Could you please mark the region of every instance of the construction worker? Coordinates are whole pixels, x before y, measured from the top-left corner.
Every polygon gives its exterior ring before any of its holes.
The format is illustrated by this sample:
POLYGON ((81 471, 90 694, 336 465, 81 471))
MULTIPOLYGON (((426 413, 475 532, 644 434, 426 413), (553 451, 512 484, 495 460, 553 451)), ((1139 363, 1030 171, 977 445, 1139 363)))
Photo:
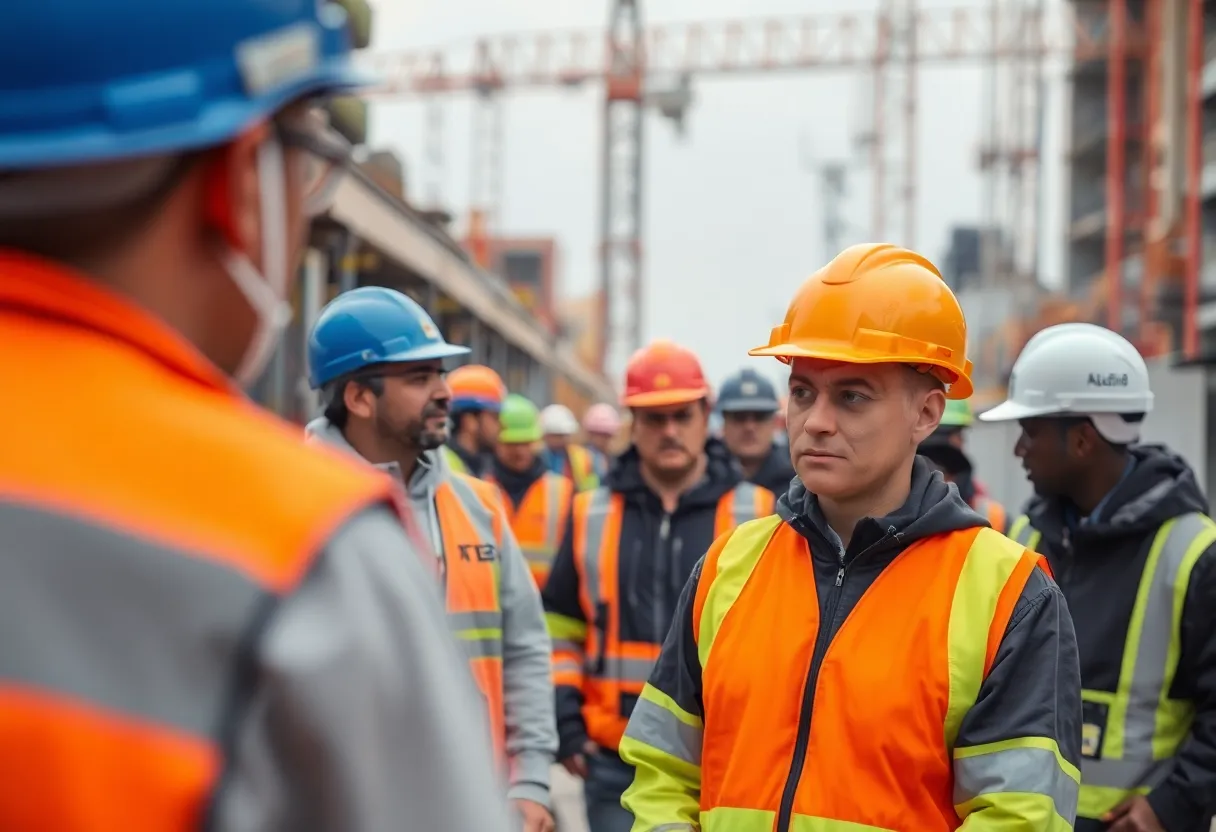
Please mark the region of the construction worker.
POLYGON ((679 591, 699 556, 715 537, 744 521, 772 511, 773 494, 743 480, 722 443, 707 438, 710 389, 696 355, 669 341, 657 341, 633 355, 626 370, 624 405, 632 410, 631 448, 621 456, 603 487, 576 496, 572 530, 558 556, 543 595, 554 647, 554 663, 560 743, 559 758, 569 771, 585 779, 584 795, 590 832, 628 831, 633 821, 619 801, 633 774, 617 753, 620 738, 669 627, 679 591))
POLYGON ((751 368, 746 368, 726 380, 720 389, 716 406, 723 417, 723 440, 748 480, 765 488, 776 494, 785 494, 795 476, 787 447, 775 443, 775 420, 780 404, 773 384, 751 368))
POLYGON ((464 365, 451 372, 447 380, 452 392, 450 405, 453 428, 449 439, 442 451, 451 470, 480 478, 486 474, 492 462, 494 446, 500 429, 498 415, 507 393, 507 388, 498 374, 489 367, 482 365, 464 365))
POLYGON ((1007 532, 1010 518, 1002 505, 988 496, 974 476, 974 465, 965 450, 963 433, 972 425, 973 417, 971 407, 967 401, 949 400, 941 424, 919 447, 918 453, 925 457, 942 473, 945 480, 954 483, 965 502, 988 521, 991 527, 1003 533, 1007 532))
POLYGON ((505 399, 499 415, 501 427, 495 451, 495 459, 488 478, 500 489, 513 532, 526 558, 537 587, 543 588, 567 525, 574 492, 573 482, 566 477, 548 471, 538 454, 542 436, 539 409, 528 398, 510 393, 505 399))
POLYGON ((541 423, 544 445, 542 457, 550 471, 571 478, 579 491, 590 491, 599 485, 592 456, 587 449, 572 440, 579 430, 579 422, 567 406, 554 404, 546 407, 541 414, 541 423))
POLYGON ((664 648, 631 717, 620 752, 638 771, 623 803, 636 817, 635 830, 1011 830, 1042 832, 1070 829, 1077 800, 1081 707, 1075 639, 1060 591, 1039 565, 1041 558, 992 530, 916 454, 917 444, 934 430, 949 398, 971 395, 964 316, 957 301, 929 260, 893 245, 849 247, 804 283, 766 345, 748 353, 790 362, 789 441, 799 482, 778 500, 777 515, 749 522, 716 540, 684 589, 664 648))
POLYGON ((1054 569, 1077 627, 1084 701, 1082 783, 1076 830, 1205 832, 1216 805, 1216 525, 1208 516, 1208 504, 1188 463, 1161 445, 1139 445, 1141 421, 1154 406, 1148 371, 1138 351, 1122 336, 1096 325, 1075 323, 1050 327, 1031 337, 1013 367, 1006 402, 979 416, 984 421, 1020 421, 1021 433, 1014 448, 1037 495, 1010 529, 1014 539, 1046 555, 1054 569))
POLYGON ((297 429, 252 405, 239 390, 259 376, 283 333, 311 213, 320 209, 350 154, 305 104, 357 85, 342 10, 307 0, 61 0, 0 3, 0 345, 6 386, 16 397, 0 416, 0 826, 11 830, 388 829, 407 815, 423 829, 505 829, 489 757, 457 710, 476 702, 422 561, 422 548, 407 536, 387 478, 335 455, 302 447, 297 429))
POLYGON ((602 478, 607 475, 621 429, 622 422, 619 414, 613 405, 606 403, 597 403, 588 408, 583 417, 582 424, 583 431, 587 439, 587 449, 591 452, 597 477, 602 478))
MULTIPOLYGON (((441 449, 446 441, 452 395, 445 378, 445 362, 468 352, 466 347, 447 344, 425 311, 407 296, 386 287, 362 287, 339 295, 323 309, 309 336, 309 383, 323 394, 324 415, 307 425, 310 437, 382 468, 396 480, 416 516, 423 519, 436 556, 436 571, 442 582, 451 627, 467 653, 470 670, 484 699, 492 749, 509 779, 507 795, 522 816, 524 832, 552 832, 548 775, 557 743, 549 655, 550 645, 536 588, 506 518, 498 490, 490 484, 447 469, 441 449)), ((401 557, 396 550, 381 557, 401 557)))

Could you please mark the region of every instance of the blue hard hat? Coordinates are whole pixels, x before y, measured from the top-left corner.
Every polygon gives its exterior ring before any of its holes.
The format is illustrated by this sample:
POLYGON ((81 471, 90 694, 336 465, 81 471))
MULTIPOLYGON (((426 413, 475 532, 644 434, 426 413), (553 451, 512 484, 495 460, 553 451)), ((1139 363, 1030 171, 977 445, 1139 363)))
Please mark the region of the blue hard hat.
POLYGON ((30 169, 162 155, 221 145, 298 98, 361 87, 371 79, 352 67, 345 11, 323 0, 0 0, 0 169, 30 169))
POLYGON ((341 293, 323 309, 309 335, 308 362, 310 385, 315 389, 343 376, 376 364, 427 361, 466 355, 471 351, 466 347, 447 343, 426 311, 412 299, 393 289, 368 286, 341 293))
POLYGON ((716 407, 722 413, 737 412, 773 413, 780 409, 780 403, 774 386, 768 379, 748 367, 728 378, 720 388, 716 407))

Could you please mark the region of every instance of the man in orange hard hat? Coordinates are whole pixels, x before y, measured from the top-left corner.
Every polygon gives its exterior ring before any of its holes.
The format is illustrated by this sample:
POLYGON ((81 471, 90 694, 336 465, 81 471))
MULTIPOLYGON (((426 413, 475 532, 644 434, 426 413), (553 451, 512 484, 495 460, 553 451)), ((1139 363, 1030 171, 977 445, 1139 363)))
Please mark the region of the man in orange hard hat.
POLYGON ((507 393, 506 386, 497 372, 485 365, 464 365, 453 370, 446 379, 451 390, 450 414, 453 426, 449 440, 442 450, 452 471, 480 478, 488 472, 493 460, 493 453, 500 429, 499 414, 507 393))
POLYGON ((788 439, 800 484, 779 499, 777 515, 744 524, 716 540, 685 588, 661 656, 633 712, 620 752, 638 773, 623 802, 637 819, 634 829, 769 830, 893 830, 1016 829, 1022 832, 1071 830, 1078 804, 1082 709, 1077 644, 1065 602, 1040 557, 991 529, 915 451, 941 420, 947 400, 971 395, 965 321, 958 302, 929 260, 892 245, 859 245, 846 250, 804 283, 766 345, 750 352, 791 363, 788 439))
POLYGON ((623 405, 632 410, 632 447, 620 457, 601 487, 576 496, 571 527, 542 594, 553 641, 560 759, 570 771, 586 779, 585 798, 590 832, 621 832, 630 828, 633 819, 620 805, 620 797, 632 778, 632 769, 616 754, 620 738, 668 630, 679 593, 699 556, 714 538, 743 521, 770 513, 774 500, 772 493, 744 481, 723 443, 708 438, 710 388, 695 354, 669 341, 657 341, 633 355, 627 367, 623 405))

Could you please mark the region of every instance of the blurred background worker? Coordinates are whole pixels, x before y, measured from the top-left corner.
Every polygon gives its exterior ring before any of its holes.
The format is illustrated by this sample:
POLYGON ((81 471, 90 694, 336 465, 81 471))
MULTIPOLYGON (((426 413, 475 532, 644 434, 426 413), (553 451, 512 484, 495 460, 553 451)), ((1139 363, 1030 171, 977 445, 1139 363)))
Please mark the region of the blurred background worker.
POLYGON ((542 435, 539 409, 528 398, 510 393, 505 399, 499 415, 501 427, 495 451, 495 459, 488 478, 501 490, 512 528, 538 588, 543 587, 567 526, 575 487, 568 478, 548 471, 539 456, 542 435))
POLYGON ((288 301, 313 212, 321 210, 349 153, 305 103, 355 85, 343 12, 311 0, 140 0, 21 2, 0 3, 0 347, 6 384, 24 398, 0 414, 0 826, 14 830, 386 829, 408 816, 423 829, 505 829, 488 756, 454 706, 474 704, 426 571, 393 506, 391 481, 336 455, 305 448, 296 428, 254 408, 237 388, 258 378, 291 316, 288 301))
POLYGON ((744 481, 721 442, 708 439, 709 387, 696 355, 669 341, 656 341, 633 355, 627 366, 623 404, 632 410, 632 447, 621 456, 602 487, 576 497, 571 534, 567 536, 543 593, 554 649, 554 663, 560 742, 559 758, 570 771, 586 779, 585 798, 590 832, 628 832, 633 821, 619 801, 633 774, 617 753, 620 738, 670 625, 680 588, 712 540, 745 520, 770 513, 773 503, 772 493, 744 481))
POLYGON ((500 430, 498 414, 508 391, 500 376, 492 369, 483 365, 464 365, 452 371, 447 380, 451 391, 450 412, 453 427, 443 452, 450 470, 480 478, 487 473, 493 460, 493 451, 500 430))
POLYGON ((611 465, 622 424, 620 416, 616 408, 608 403, 601 402, 593 405, 585 412, 582 422, 583 431, 587 439, 587 448, 592 453, 595 470, 598 478, 606 477, 611 465))
MULTIPOLYGON (((441 450, 447 437, 451 392, 445 379, 445 361, 469 353, 467 348, 446 343, 425 310, 405 295, 389 288, 363 287, 339 295, 323 309, 309 336, 309 383, 322 391, 325 414, 308 425, 309 436, 387 471, 398 481, 416 517, 422 519, 438 561, 436 571, 442 581, 450 625, 467 653, 470 670, 485 700, 477 710, 489 715, 490 744, 509 779, 508 794, 523 817, 525 832, 545 832, 553 827, 549 806, 549 770, 556 747, 549 641, 535 584, 508 523, 497 487, 447 468, 441 450)), ((399 559, 405 555, 396 548, 380 556, 399 559)))
POLYGON ((549 470, 572 480, 579 491, 587 491, 596 488, 599 483, 592 456, 587 449, 573 441, 579 429, 578 420, 569 408, 560 404, 551 404, 541 412, 541 424, 544 445, 542 458, 549 470))
POLYGON ((988 521, 992 528, 1003 533, 1007 531, 1010 518, 1004 507, 988 496, 975 476, 973 464, 965 449, 965 432, 973 422, 972 410, 968 402, 960 400, 949 400, 941 424, 919 447, 918 453, 928 459, 941 472, 946 481, 954 483, 965 502, 988 521))
POLYGON ((1073 323, 1048 327, 1031 338, 1014 364, 1007 401, 979 417, 985 421, 1019 421, 1022 431, 1014 448, 1036 492, 1026 515, 1013 522, 1010 536, 1048 556, 1077 627, 1085 703, 1081 800, 1076 830, 1207 832, 1207 820, 1216 808, 1216 526, 1190 466, 1164 446, 1137 445, 1142 419, 1154 407, 1147 367, 1137 350, 1121 335, 1091 324, 1073 323))
POLYGON ((753 369, 747 368, 727 379, 719 391, 717 406, 723 418, 722 438, 728 449, 741 467, 746 479, 771 491, 776 495, 784 494, 795 476, 787 446, 776 444, 776 417, 780 404, 773 384, 753 369))
POLYGON ((1025 832, 1070 830, 1079 787, 1081 697, 1075 640, 1060 591, 1039 566, 1043 559, 990 529, 916 454, 917 445, 937 427, 948 396, 965 399, 971 392, 966 326, 960 305, 931 262, 892 245, 861 245, 848 248, 804 283, 766 345, 749 353, 790 362, 789 437, 799 480, 778 502, 777 513, 717 539, 681 595, 673 627, 628 727, 620 752, 638 771, 624 804, 637 816, 636 829, 802 830, 869 829, 1015 829, 1025 832))

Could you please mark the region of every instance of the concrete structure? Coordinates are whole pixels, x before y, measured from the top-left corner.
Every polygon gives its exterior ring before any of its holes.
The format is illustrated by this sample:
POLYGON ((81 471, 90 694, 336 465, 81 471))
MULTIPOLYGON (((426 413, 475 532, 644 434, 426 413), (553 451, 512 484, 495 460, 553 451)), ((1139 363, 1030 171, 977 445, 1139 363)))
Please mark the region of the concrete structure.
POLYGON ((337 293, 361 285, 386 285, 407 293, 430 311, 448 340, 472 347, 471 361, 490 365, 501 374, 509 388, 542 403, 551 401, 559 384, 576 398, 571 407, 614 398, 613 387, 574 357, 568 345, 526 311, 503 281, 477 267, 456 241, 397 197, 380 188, 363 171, 354 171, 341 184, 329 215, 315 225, 295 302, 297 314, 283 345, 254 392, 259 401, 284 416, 303 422, 316 412, 316 396, 306 387, 305 356, 306 336, 322 306, 337 293))

